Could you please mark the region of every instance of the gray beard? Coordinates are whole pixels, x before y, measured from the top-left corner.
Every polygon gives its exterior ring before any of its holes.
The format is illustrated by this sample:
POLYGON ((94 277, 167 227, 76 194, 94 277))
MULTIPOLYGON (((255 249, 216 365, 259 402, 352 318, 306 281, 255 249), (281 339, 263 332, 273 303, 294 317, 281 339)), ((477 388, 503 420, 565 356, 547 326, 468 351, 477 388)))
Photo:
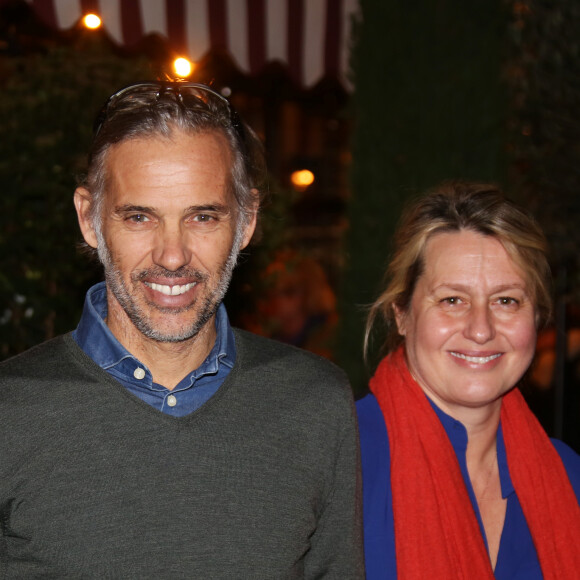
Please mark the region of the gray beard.
MULTIPOLYGON (((212 318, 216 312, 226 293, 237 261, 243 237, 244 230, 240 223, 237 228, 233 244, 227 259, 219 268, 217 285, 203 299, 202 305, 198 306, 197 302, 181 309, 161 308, 152 304, 158 311, 170 314, 176 314, 198 307, 198 313, 190 325, 179 332, 171 333, 165 333, 153 327, 150 320, 140 306, 135 301, 114 261, 100 229, 96 230, 98 245, 97 249, 100 260, 104 267, 107 291, 112 293, 135 327, 146 337, 157 342, 170 343, 182 342, 196 337, 212 318)), ((161 276, 167 278, 178 278, 183 277, 195 279, 199 282, 207 282, 209 278, 207 274, 191 268, 183 267, 175 271, 170 271, 160 267, 154 267, 131 275, 131 280, 134 284, 149 276, 161 276)))

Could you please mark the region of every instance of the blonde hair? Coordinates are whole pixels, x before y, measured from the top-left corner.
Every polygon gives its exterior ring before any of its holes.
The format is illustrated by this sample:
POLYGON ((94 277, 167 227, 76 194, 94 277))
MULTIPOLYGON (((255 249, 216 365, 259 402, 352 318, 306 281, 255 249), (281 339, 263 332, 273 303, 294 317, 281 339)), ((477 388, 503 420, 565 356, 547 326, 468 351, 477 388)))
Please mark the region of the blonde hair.
POLYGON ((403 312, 408 312, 416 284, 424 269, 424 253, 427 242, 434 234, 467 230, 498 239, 514 263, 525 276, 527 288, 535 307, 537 328, 543 326, 550 318, 552 309, 551 290, 551 273, 547 258, 547 242, 541 229, 534 219, 522 208, 505 198, 503 194, 495 185, 457 181, 443 183, 419 199, 406 209, 394 238, 394 254, 386 272, 387 286, 371 307, 367 319, 364 346, 365 354, 368 350, 371 332, 379 318, 387 328, 387 337, 382 349, 387 352, 394 350, 403 340, 397 330, 393 305, 403 312))

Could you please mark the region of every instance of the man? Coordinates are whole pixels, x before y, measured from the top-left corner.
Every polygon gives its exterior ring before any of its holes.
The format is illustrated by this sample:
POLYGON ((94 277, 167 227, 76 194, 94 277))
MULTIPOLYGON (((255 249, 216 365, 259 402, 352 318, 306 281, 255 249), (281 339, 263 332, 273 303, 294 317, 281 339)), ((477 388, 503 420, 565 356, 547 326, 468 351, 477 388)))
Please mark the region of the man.
POLYGON ((224 98, 201 84, 152 82, 130 86, 111 96, 98 119, 86 180, 75 192, 74 201, 84 241, 99 254, 106 281, 89 290, 79 328, 0 365, 0 578, 363 578, 357 436, 349 387, 342 371, 316 356, 231 328, 222 302, 239 252, 248 244, 256 226, 263 159, 258 139, 240 120, 224 98))

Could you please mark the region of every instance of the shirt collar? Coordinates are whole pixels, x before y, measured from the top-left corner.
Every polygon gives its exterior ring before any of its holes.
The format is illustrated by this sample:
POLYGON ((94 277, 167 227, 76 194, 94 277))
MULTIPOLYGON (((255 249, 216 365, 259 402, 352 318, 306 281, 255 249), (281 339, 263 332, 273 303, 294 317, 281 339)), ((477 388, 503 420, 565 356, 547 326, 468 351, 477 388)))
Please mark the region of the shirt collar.
MULTIPOLYGON (((432 400, 427 397, 431 405, 435 411, 444 428, 456 454, 459 457, 465 458, 468 440, 467 431, 464 425, 459 421, 448 415, 440 409, 437 406, 432 400)), ((515 491, 510 477, 502 428, 500 423, 497 434, 497 455, 502 495, 505 498, 515 491)))
MULTIPOLYGON (((142 366, 138 359, 129 352, 116 338, 107 326, 105 321, 107 314, 107 291, 105 282, 101 282, 90 288, 86 296, 82 314, 77 328, 73 333, 73 337, 79 346, 102 368, 107 370, 118 365, 127 359, 131 359, 142 366)), ((235 340, 223 302, 219 307, 216 314, 216 340, 212 349, 203 364, 192 372, 192 380, 206 374, 217 373, 220 363, 232 369, 235 361, 235 340)))

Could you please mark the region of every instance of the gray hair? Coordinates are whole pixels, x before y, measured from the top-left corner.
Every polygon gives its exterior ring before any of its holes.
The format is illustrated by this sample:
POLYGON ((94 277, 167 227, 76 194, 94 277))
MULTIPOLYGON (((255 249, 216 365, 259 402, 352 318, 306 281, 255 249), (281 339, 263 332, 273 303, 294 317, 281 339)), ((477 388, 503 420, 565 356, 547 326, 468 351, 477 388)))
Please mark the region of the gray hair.
POLYGON ((254 132, 242 122, 233 108, 225 98, 205 85, 181 82, 163 82, 151 81, 128 86, 112 95, 107 101, 96 120, 95 135, 89 152, 87 173, 81 184, 92 194, 91 216, 95 230, 100 232, 104 196, 108 183, 107 162, 108 154, 112 146, 131 139, 161 136, 169 139, 175 130, 195 134, 217 131, 226 137, 233 159, 230 175, 230 187, 239 209, 238 228, 249 223, 257 208, 266 179, 266 170, 263 146, 254 132))

